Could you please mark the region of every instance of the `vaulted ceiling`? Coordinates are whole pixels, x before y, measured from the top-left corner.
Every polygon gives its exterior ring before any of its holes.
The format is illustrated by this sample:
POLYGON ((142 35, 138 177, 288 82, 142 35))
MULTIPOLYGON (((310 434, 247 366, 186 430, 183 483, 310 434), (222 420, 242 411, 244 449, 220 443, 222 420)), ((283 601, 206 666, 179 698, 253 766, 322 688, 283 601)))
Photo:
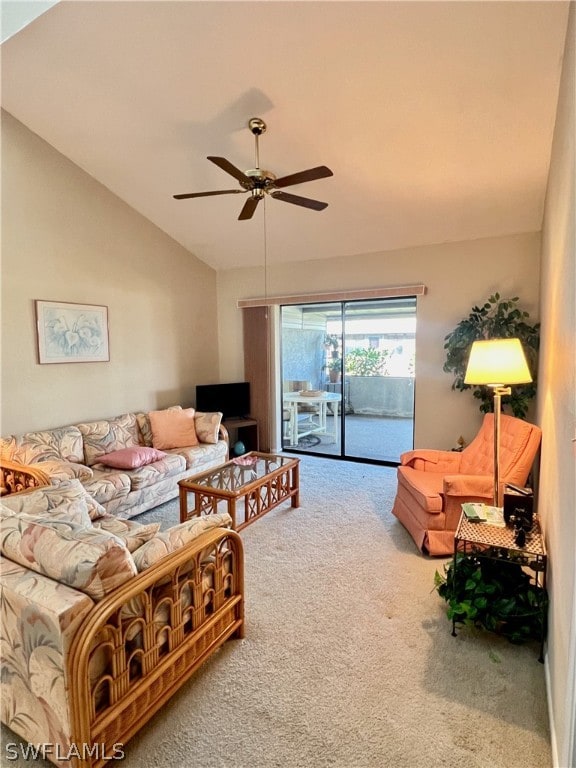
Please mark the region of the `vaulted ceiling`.
POLYGON ((265 229, 270 262, 349 256, 419 245, 539 230, 541 226, 568 10, 568 2, 476 2, 246 1, 198 0, 59 2, 2 44, 2 107, 203 261, 217 269, 261 264, 265 229), (321 213, 268 197, 248 222, 237 219, 246 197, 234 194, 175 201, 172 194, 239 187, 236 180, 205 158, 220 155, 243 171, 255 167, 254 140, 246 125, 252 116, 262 117, 269 127, 260 140, 260 166, 281 176, 319 165, 328 165, 335 175, 284 190, 329 203, 321 213))

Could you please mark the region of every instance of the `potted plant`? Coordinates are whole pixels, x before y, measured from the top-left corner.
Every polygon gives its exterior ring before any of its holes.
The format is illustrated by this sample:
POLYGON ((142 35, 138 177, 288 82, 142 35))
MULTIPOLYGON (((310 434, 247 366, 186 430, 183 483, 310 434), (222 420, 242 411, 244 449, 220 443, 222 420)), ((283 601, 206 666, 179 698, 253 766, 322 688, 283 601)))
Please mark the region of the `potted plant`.
POLYGON ((522 643, 531 639, 542 639, 548 601, 545 589, 534 583, 518 562, 490 557, 491 551, 480 554, 460 554, 444 568, 444 574, 435 571, 435 589, 448 605, 447 617, 454 622, 489 630, 505 636, 513 643, 522 643))
POLYGON ((328 363, 329 379, 331 383, 335 383, 339 381, 342 365, 342 361, 339 357, 337 358, 332 358, 328 363))
POLYGON ((331 356, 333 359, 338 357, 339 338, 337 334, 327 334, 324 341, 325 348, 331 350, 331 356))
POLYGON ((520 338, 533 379, 532 383, 513 386, 511 395, 502 397, 502 406, 509 406, 515 417, 524 418, 528 409, 529 401, 536 395, 537 357, 539 345, 540 323, 532 325, 528 323, 529 313, 520 309, 518 305, 519 297, 501 299, 500 294, 495 292, 482 306, 474 306, 468 317, 460 321, 454 330, 445 337, 446 360, 442 370, 455 376, 451 389, 463 391, 472 388, 474 397, 480 400, 480 411, 484 413, 493 411, 493 392, 486 386, 464 384, 465 372, 472 343, 477 340, 495 338, 520 338))

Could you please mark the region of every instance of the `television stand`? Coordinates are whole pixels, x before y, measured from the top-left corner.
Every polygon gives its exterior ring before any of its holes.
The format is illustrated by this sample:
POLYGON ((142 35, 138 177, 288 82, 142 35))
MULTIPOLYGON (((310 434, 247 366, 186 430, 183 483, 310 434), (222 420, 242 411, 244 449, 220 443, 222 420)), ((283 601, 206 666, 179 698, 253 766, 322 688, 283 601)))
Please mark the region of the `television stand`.
POLYGON ((259 451, 259 440, 258 423, 255 419, 249 417, 237 417, 224 419, 222 423, 229 433, 230 441, 230 453, 234 456, 233 447, 238 440, 243 443, 247 451, 259 451))

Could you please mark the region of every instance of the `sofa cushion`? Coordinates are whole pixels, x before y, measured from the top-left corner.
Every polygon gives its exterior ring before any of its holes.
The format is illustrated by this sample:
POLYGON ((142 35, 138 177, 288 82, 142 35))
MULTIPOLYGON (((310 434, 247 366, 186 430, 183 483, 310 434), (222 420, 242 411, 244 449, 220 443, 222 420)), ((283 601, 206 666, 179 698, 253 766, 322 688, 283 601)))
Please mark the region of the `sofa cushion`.
POLYGON ((129 476, 132 491, 155 485, 161 481, 170 477, 176 477, 186 469, 186 462, 184 458, 177 454, 170 454, 166 453, 163 458, 158 461, 130 471, 129 476))
POLYGON ((117 500, 127 497, 131 489, 130 476, 124 471, 108 468, 103 465, 94 465, 93 470, 94 474, 91 480, 84 481, 84 486, 89 494, 101 504, 107 503, 113 499, 117 500))
POLYGON ((33 468, 37 468, 47 473, 52 478, 60 481, 76 478, 80 480, 85 480, 90 479, 93 475, 92 469, 83 464, 79 463, 70 462, 62 460, 48 460, 29 464, 33 468))
POLYGON ((77 428, 72 425, 49 430, 26 433, 16 438, 11 458, 16 461, 27 464, 40 461, 53 460, 62 460, 70 462, 83 462, 83 447, 82 436, 77 428))
POLYGON ((0 502, 0 520, 4 520, 7 517, 18 516, 39 522, 44 522, 49 525, 51 521, 67 521, 79 524, 85 527, 90 527, 92 524, 89 515, 88 508, 85 498, 79 498, 64 500, 57 506, 37 514, 22 512, 16 512, 2 502, 0 502))
POLYGON ((203 471, 204 467, 208 462, 213 462, 207 465, 212 467, 215 459, 219 459, 222 464, 226 459, 227 447, 224 441, 221 441, 215 445, 203 443, 193 447, 187 447, 167 450, 169 454, 174 454, 184 457, 186 464, 186 469, 194 469, 197 471, 203 471))
POLYGON ((128 550, 132 552, 154 536, 160 529, 160 523, 141 524, 131 520, 120 519, 111 515, 107 515, 106 517, 94 522, 94 527, 112 534, 116 536, 123 541, 128 550))
POLYGON ((195 411, 195 427, 198 440, 203 443, 214 444, 218 442, 219 436, 219 429, 223 414, 220 412, 203 412, 195 411))
POLYGON ((198 439, 196 434, 193 408, 178 410, 151 411, 149 415, 153 439, 153 446, 161 450, 193 446, 198 445, 198 439))
MULTIPOLYGON (((138 426, 140 430, 141 442, 146 446, 152 447, 152 433, 149 416, 148 412, 140 412, 136 414, 138 426)), ((175 405, 164 410, 177 410, 182 410, 181 405, 175 405)))
POLYGON ((154 448, 146 446, 132 446, 108 453, 99 457, 98 462, 110 467, 129 470, 144 466, 164 458, 166 454, 154 448))
POLYGON ((232 519, 228 513, 218 513, 192 519, 161 532, 157 534, 147 542, 133 552, 133 559, 138 572, 145 570, 162 558, 175 551, 196 538, 206 531, 218 527, 231 527, 232 519))
POLYGON ((1 553, 11 560, 87 594, 95 600, 100 600, 137 573, 135 565, 127 548, 120 539, 110 533, 64 520, 38 521, 28 515, 15 515, 3 517, 0 538, 1 553))
POLYGON ((127 447, 139 445, 139 433, 135 413, 121 415, 111 419, 78 424, 77 426, 83 436, 84 444, 84 461, 89 467, 97 463, 102 455, 127 447))
POLYGON ((88 492, 78 479, 72 479, 61 482, 58 486, 44 486, 25 493, 16 494, 3 497, 2 504, 17 513, 26 513, 35 515, 48 513, 67 501, 78 499, 83 499, 86 503, 90 519, 94 520, 105 515, 106 511, 88 492))

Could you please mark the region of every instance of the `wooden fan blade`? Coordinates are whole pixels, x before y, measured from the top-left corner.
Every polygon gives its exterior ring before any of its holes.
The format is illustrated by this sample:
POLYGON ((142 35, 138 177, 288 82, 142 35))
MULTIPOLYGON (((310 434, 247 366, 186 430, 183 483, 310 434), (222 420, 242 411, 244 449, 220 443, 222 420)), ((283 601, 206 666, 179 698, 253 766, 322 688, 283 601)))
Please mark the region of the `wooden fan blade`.
POLYGON ((323 202, 287 193, 279 191, 277 192, 273 191, 271 194, 273 198, 286 202, 304 207, 320 211, 324 209, 328 206, 328 203, 323 202))
POLYGON ((194 193, 182 194, 173 195, 174 199, 187 199, 192 198, 209 196, 227 194, 245 193, 249 190, 233 189, 231 190, 227 190, 211 191, 194 193))
POLYGON ((237 220, 246 220, 252 217, 261 198, 257 197, 249 197, 245 203, 237 220))
POLYGON ((253 186, 253 180, 237 168, 225 158, 212 156, 206 158, 231 175, 243 184, 247 184, 251 189, 253 186))
POLYGON ((313 168, 276 179, 273 183, 275 187, 280 188, 292 185, 332 176, 333 172, 326 166, 320 166, 313 168))

